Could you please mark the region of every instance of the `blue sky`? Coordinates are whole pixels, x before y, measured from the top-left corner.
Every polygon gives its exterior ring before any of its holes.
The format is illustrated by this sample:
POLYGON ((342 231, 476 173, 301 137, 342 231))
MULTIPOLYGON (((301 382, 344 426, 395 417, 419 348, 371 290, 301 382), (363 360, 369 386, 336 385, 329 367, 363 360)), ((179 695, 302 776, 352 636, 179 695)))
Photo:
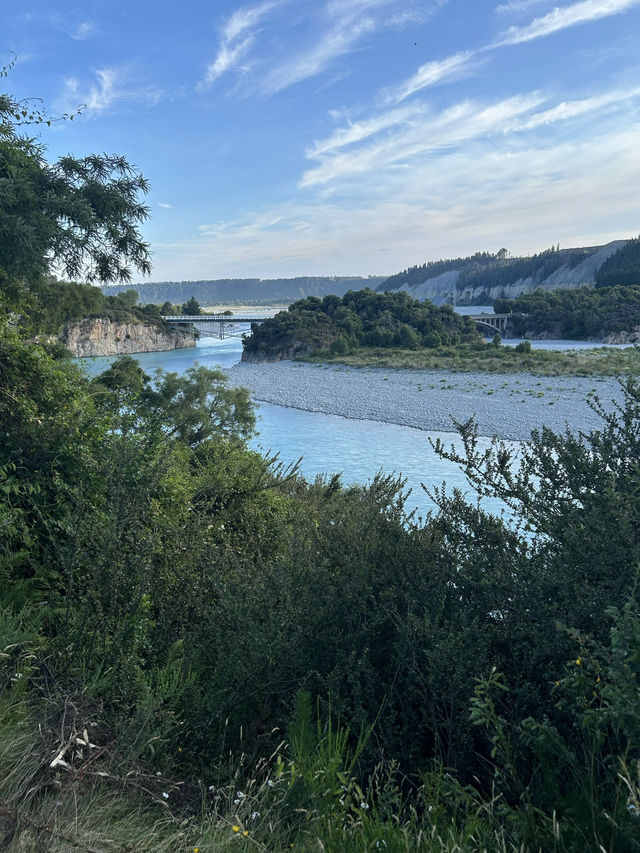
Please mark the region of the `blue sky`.
POLYGON ((143 230, 155 253, 152 280, 311 275, 387 275, 423 261, 502 248, 525 255, 548 247, 596 244, 638 235, 640 225, 640 0, 289 0, 136 3, 101 0, 4 3, 1 12, 4 58, 18 57, 4 85, 16 97, 40 96, 53 114, 85 105, 82 114, 41 134, 50 157, 93 152, 123 153, 150 179, 151 218, 143 230))

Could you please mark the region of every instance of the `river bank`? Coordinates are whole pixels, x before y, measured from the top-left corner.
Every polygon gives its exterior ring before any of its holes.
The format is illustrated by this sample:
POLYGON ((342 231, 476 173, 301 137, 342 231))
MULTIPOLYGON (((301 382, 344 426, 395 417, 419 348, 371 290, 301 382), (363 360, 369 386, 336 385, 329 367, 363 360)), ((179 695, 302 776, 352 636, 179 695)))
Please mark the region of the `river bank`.
POLYGON ((268 364, 241 363, 225 370, 231 384, 248 387, 255 399, 283 406, 351 418, 398 424, 435 432, 452 431, 454 421, 462 422, 475 415, 481 436, 497 435, 508 440, 524 440, 530 437, 531 430, 545 425, 562 432, 568 425, 573 431, 589 431, 600 427, 602 421, 588 405, 587 395, 596 393, 608 410, 622 396, 619 382, 614 378, 578 377, 540 377, 517 374, 457 373, 442 371, 377 369, 282 361, 268 364))

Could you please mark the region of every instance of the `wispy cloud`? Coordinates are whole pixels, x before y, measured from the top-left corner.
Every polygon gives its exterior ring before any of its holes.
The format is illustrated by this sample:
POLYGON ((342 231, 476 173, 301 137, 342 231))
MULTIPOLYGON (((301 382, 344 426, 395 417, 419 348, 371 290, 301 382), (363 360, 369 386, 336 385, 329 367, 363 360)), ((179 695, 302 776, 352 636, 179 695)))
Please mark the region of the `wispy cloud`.
POLYGON ((270 12, 282 4, 283 0, 269 0, 256 6, 240 9, 233 13, 224 23, 220 29, 220 43, 217 54, 213 62, 207 67, 204 79, 198 84, 197 89, 203 91, 211 87, 216 80, 226 72, 237 65, 248 52, 255 40, 255 31, 262 20, 270 12))
MULTIPOLYGON (((499 132, 518 117, 530 112, 543 102, 543 96, 535 94, 520 95, 483 106, 466 100, 436 114, 426 110, 418 120, 415 115, 404 119, 396 110, 397 124, 395 132, 369 139, 366 144, 347 151, 341 150, 334 142, 318 143, 308 156, 320 161, 320 165, 304 173, 300 182, 300 187, 309 187, 374 171, 409 163, 418 156, 423 157, 435 152, 450 149, 476 138, 499 132)), ((370 137, 376 132, 376 121, 369 123, 370 137)), ((379 117, 377 126, 384 127, 384 117, 379 117)))
POLYGON ((73 76, 65 79, 63 90, 54 103, 54 109, 63 112, 72 112, 80 105, 84 106, 83 114, 92 117, 108 110, 120 102, 135 102, 155 105, 163 98, 163 93, 154 88, 141 86, 139 82, 132 83, 133 74, 128 67, 108 67, 94 71, 94 83, 86 83, 73 76))
POLYGON ((234 220, 202 228, 198 235, 179 243, 156 244, 156 262, 167 278, 198 278, 213 262, 220 277, 271 276, 313 274, 391 274, 411 263, 506 246, 514 253, 541 250, 561 239, 563 245, 590 245, 634 234, 629 225, 637 211, 637 187, 640 180, 640 161, 637 157, 637 128, 627 128, 555 144, 546 137, 544 145, 507 150, 495 143, 460 149, 445 158, 427 159, 408 170, 387 171, 375 182, 359 182, 360 194, 346 201, 316 200, 290 202, 234 220), (274 227, 278 228, 278 239, 274 242, 274 227))
POLYGON ((294 55, 291 59, 275 68, 266 78, 263 85, 263 91, 268 94, 273 94, 303 80, 316 75, 327 67, 331 62, 351 49, 365 35, 372 32, 378 27, 374 18, 365 16, 355 20, 350 15, 348 19, 343 18, 337 23, 310 49, 294 55))
POLYGON ((306 152, 308 159, 317 163, 302 175, 299 185, 304 188, 328 186, 342 187, 366 173, 375 174, 377 181, 384 170, 410 168, 430 157, 443 155, 482 140, 525 132, 613 107, 620 113, 622 103, 640 97, 640 86, 626 89, 608 91, 586 98, 565 101, 549 106, 549 97, 537 92, 519 95, 484 104, 469 100, 462 101, 436 113, 420 102, 389 110, 369 118, 348 123, 326 138, 315 142, 306 152))
POLYGON ((627 90, 619 90, 608 92, 588 98, 569 101, 564 101, 557 105, 534 115, 522 122, 517 122, 505 128, 505 132, 514 131, 529 130, 543 126, 547 126, 559 121, 564 121, 584 115, 640 96, 640 87, 627 90))
POLYGON ((168 203, 158 202, 158 206, 165 209, 171 209, 172 207, 172 205, 168 203))
POLYGON ((528 11, 532 8, 543 5, 551 5, 552 0, 510 0, 510 2, 504 3, 496 7, 496 13, 506 15, 513 14, 517 14, 528 11))
POLYGON ((69 33, 70 37, 75 40, 84 40, 92 35, 96 30, 96 26, 94 22, 89 20, 85 20, 79 24, 77 28, 69 33))
POLYGON ((384 93, 382 98, 388 103, 398 103, 417 92, 423 89, 440 83, 453 81, 469 73, 476 68, 479 62, 476 52, 464 51, 452 55, 441 60, 433 60, 422 65, 411 77, 384 93))
POLYGON ((537 39, 578 24, 594 21, 606 17, 624 12, 640 4, 640 0, 582 0, 568 6, 555 8, 547 14, 537 18, 527 25, 523 26, 511 26, 496 42, 494 46, 513 45, 537 39))

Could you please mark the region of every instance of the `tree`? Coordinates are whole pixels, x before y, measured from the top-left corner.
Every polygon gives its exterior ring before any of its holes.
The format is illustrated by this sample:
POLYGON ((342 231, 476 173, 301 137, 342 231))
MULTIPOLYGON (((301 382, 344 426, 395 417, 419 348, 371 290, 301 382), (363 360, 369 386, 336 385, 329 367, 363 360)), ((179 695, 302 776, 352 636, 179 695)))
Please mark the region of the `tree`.
POLYGON ((149 246, 142 239, 137 226, 148 217, 148 208, 139 200, 149 189, 148 181, 123 157, 116 155, 90 155, 79 159, 67 155, 51 165, 45 159, 45 147, 39 142, 18 132, 18 125, 26 123, 50 124, 51 120, 7 95, 0 95, 0 289, 13 298, 40 277, 55 270, 72 279, 83 278, 88 281, 130 281, 132 267, 144 274, 151 272, 149 246))
POLYGON ((186 302, 182 304, 182 313, 187 316, 193 316, 198 315, 202 313, 201 308, 198 302, 193 295, 186 302))

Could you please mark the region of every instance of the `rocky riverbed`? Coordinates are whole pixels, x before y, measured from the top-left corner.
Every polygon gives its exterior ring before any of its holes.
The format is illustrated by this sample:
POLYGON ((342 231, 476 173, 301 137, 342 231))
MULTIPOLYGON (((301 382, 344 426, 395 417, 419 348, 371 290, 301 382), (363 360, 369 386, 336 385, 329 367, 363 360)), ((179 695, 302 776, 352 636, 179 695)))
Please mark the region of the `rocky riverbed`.
POLYGON ((431 431, 452 431, 454 421, 462 422, 475 415, 481 435, 517 440, 527 439, 533 429, 546 425, 558 432, 569 426, 572 431, 589 431, 600 427, 601 420, 588 404, 587 396, 596 393, 607 409, 622 398, 621 385, 612 378, 542 377, 519 374, 500 375, 496 374, 376 369, 282 361, 268 364, 241 363, 226 370, 231 385, 248 387, 255 399, 279 405, 353 418, 401 424, 431 431))

